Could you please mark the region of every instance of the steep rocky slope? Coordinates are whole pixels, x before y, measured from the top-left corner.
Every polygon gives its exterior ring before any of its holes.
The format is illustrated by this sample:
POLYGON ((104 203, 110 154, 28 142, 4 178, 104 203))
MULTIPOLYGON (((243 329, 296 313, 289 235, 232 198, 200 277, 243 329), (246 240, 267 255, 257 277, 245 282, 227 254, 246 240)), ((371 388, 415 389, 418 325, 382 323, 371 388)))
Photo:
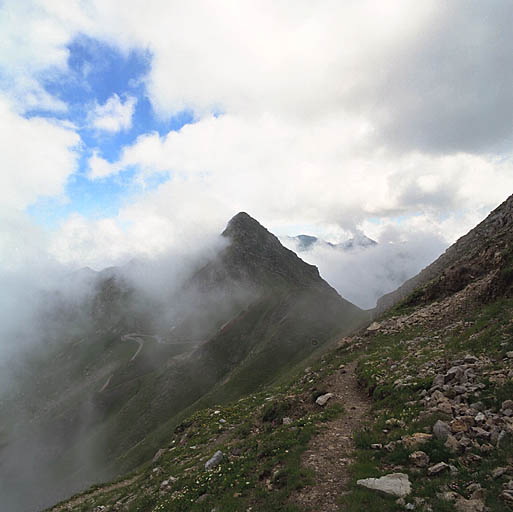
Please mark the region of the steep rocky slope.
POLYGON ((460 239, 435 261, 416 276, 406 282, 395 291, 382 297, 377 303, 376 314, 380 314, 407 297, 410 305, 425 303, 454 293, 479 280, 486 280, 479 292, 478 300, 490 300, 503 293, 510 285, 509 269, 513 260, 513 196, 510 197, 489 215, 486 219, 460 239), (409 296, 415 290, 415 295, 409 296))

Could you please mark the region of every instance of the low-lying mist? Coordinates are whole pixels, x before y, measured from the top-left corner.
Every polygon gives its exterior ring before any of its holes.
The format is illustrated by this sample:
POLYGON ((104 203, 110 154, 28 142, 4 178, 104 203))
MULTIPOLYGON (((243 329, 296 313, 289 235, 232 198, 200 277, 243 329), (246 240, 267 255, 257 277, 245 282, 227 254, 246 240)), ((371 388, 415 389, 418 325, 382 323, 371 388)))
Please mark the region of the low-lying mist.
POLYGON ((159 367, 162 363, 159 353, 169 357, 194 347, 224 320, 223 316, 252 299, 254 291, 241 286, 231 289, 201 289, 201 284, 194 280, 194 274, 208 262, 214 260, 228 242, 217 234, 207 239, 192 252, 178 249, 152 258, 132 260, 123 265, 96 271, 89 268, 75 269, 52 262, 4 271, 0 275, 0 498, 2 511, 27 512, 48 506, 85 485, 107 477, 102 463, 77 442, 91 436, 109 410, 123 401, 123 396, 114 395, 106 404, 98 398, 109 383, 119 386, 159 367), (137 360, 138 344, 155 344, 151 357, 143 353, 137 360))
POLYGON ((364 247, 356 246, 349 250, 320 243, 312 245, 308 250, 298 251, 299 243, 292 238, 284 239, 283 243, 298 253, 303 260, 318 267, 322 277, 346 299, 364 309, 375 308, 377 300, 383 295, 394 290, 436 259, 447 248, 447 243, 437 235, 423 233, 411 234, 406 241, 401 239, 395 230, 390 230, 382 234, 378 244, 364 247))
MULTIPOLYGON (((98 270, 87 268, 76 269, 46 260, 36 265, 1 271, 0 276, 0 499, 4 510, 26 512, 45 507, 89 484, 115 476, 106 466, 113 443, 129 447, 144 435, 144 421, 130 439, 120 440, 119 433, 123 423, 112 422, 119 410, 130 403, 146 381, 163 389, 181 389, 184 408, 194 385, 194 351, 260 296, 258 288, 243 281, 233 279, 215 264, 229 240, 218 235, 205 236, 193 251, 189 243, 152 258, 137 258, 120 265, 98 270), (145 381, 147 375, 155 375, 153 380, 145 381)), ((382 294, 392 290, 433 260, 444 249, 444 243, 435 237, 418 236, 402 243, 391 232, 375 246, 345 250, 318 244, 298 255, 307 262, 317 265, 322 276, 347 299, 361 307, 371 308, 382 294)), ((144 407, 164 407, 162 403, 150 405, 144 401, 128 414, 144 415, 144 407)))

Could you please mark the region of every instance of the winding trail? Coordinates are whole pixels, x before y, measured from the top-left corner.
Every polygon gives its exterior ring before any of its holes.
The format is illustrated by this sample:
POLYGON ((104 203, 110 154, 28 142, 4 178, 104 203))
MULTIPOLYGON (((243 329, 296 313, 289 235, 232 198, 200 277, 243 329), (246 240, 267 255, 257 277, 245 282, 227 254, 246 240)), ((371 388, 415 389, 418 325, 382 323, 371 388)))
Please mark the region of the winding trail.
MULTIPOLYGON (((121 336, 121 341, 126 341, 130 340, 138 343, 138 348, 129 361, 130 362, 134 361, 140 352, 144 345, 144 340, 139 337, 140 335, 136 333, 132 333, 130 334, 125 334, 121 336)), ((107 389, 114 374, 111 374, 107 379, 107 380, 99 391, 101 393, 107 389)))
MULTIPOLYGON (((181 345, 185 342, 169 343, 164 340, 160 335, 154 334, 129 333, 121 336, 121 340, 124 342, 129 341, 133 341, 137 343, 138 347, 136 351, 132 356, 129 361, 130 363, 136 359, 143 347, 145 342, 144 338, 149 338, 154 339, 156 343, 164 345, 181 345)), ((98 392, 104 392, 108 387, 113 376, 113 374, 111 374, 98 392)), ((194 342, 197 343, 202 343, 200 342, 194 342)))
POLYGON ((144 345, 144 340, 138 336, 140 335, 136 333, 133 333, 129 334, 125 334, 120 338, 124 341, 132 340, 139 344, 139 347, 130 360, 130 361, 134 361, 143 347, 144 345))
POLYGON ((48 510, 48 512, 57 512, 70 510, 74 507, 84 504, 88 500, 102 494, 126 487, 130 485, 142 476, 140 474, 133 477, 110 485, 87 491, 62 504, 58 504, 48 510))
POLYGON ((111 374, 100 390, 100 392, 103 392, 108 386, 113 376, 112 374, 111 374))
POLYGON ((326 424, 325 428, 311 440, 308 450, 302 455, 302 465, 307 468, 313 470, 315 477, 314 484, 301 489, 292 496, 292 501, 308 510, 319 512, 335 512, 341 510, 337 501, 347 487, 349 480, 348 467, 352 461, 352 454, 354 450, 353 434, 363 425, 369 415, 371 400, 358 385, 355 372, 357 361, 353 361, 343 369, 330 376, 325 382, 327 390, 335 394, 332 400, 342 404, 345 410, 341 416, 326 424))

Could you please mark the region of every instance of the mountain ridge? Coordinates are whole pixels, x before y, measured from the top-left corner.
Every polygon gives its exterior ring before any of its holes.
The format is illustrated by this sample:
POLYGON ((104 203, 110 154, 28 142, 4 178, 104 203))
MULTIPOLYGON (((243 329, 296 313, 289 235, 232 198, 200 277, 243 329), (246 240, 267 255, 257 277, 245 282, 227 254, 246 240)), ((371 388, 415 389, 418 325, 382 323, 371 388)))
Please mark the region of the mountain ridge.
MULTIPOLYGON (((393 512, 398 510, 488 512, 510 511, 513 501, 513 262, 510 224, 512 197, 458 242, 419 280, 420 284, 369 325, 352 334, 338 338, 336 346, 303 361, 283 380, 232 402, 198 409, 170 433, 153 460, 119 483, 119 490, 110 485, 91 490, 52 509, 80 511, 82 506, 103 507, 107 511, 167 511, 246 510, 327 512, 341 508, 348 512, 393 512)), ((221 355, 223 360, 230 359, 230 350, 221 355)))
POLYGON ((429 300, 440 293, 448 293, 458 291, 478 277, 482 277, 495 268, 508 264, 509 253, 503 254, 513 239, 513 194, 496 208, 481 222, 447 249, 440 257, 414 277, 407 281, 395 291, 385 295, 378 301, 375 313, 379 315, 389 309, 412 293, 415 288, 423 287, 422 294, 417 294, 415 300, 429 300))
POLYGON ((356 248, 366 248, 378 245, 378 243, 364 234, 362 233, 357 233, 351 238, 339 243, 328 242, 315 236, 302 234, 294 236, 283 237, 285 240, 293 242, 296 246, 298 251, 301 252, 310 250, 316 247, 326 247, 334 249, 339 249, 345 251, 350 251, 356 248))
MULTIPOLYGON (((72 334, 64 331, 51 342, 52 348, 31 354, 30 373, 23 373, 19 390, 5 402, 3 421, 10 410, 9 428, 0 463, 1 495, 16 501, 22 498, 26 508, 42 507, 95 482, 115 477, 146 461, 186 414, 204 406, 236 399, 269 383, 336 337, 366 321, 368 315, 344 299, 320 277, 317 268, 305 263, 248 214, 240 213, 229 222, 223 234, 226 244, 211 260, 178 285, 161 303, 140 292, 122 268, 111 268, 93 275, 93 287, 79 310, 91 320, 85 329, 72 334), (34 474, 30 492, 22 493, 14 459, 28 445, 39 446, 32 456, 36 472, 30 473, 21 458, 20 474, 34 474), (21 431, 15 412, 24 403, 33 428, 21 431)), ((13 511, 23 510, 22 505, 12 502, 13 511)), ((89 279, 92 273, 85 270, 84 275, 89 279)), ((70 319, 77 309, 70 309, 70 319)))

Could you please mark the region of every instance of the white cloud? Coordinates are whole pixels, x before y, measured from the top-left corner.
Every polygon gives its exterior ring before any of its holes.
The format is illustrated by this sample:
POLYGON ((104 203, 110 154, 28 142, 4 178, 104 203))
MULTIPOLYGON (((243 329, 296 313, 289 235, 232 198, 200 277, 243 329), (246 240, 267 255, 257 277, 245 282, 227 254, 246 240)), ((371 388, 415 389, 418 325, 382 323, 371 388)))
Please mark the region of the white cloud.
MULTIPOLYGON (((126 52, 134 48, 147 50, 152 57, 150 72, 143 82, 157 114, 165 118, 186 107, 193 110, 198 122, 162 137, 150 132, 122 150, 119 160, 110 164, 96 151, 89 162, 89 178, 107 180, 128 167, 139 169, 134 178, 143 182, 155 172, 169 172, 169 181, 135 199, 114 218, 100 221, 72 218, 54 238, 52 249, 62 260, 86 261, 88 247, 94 247, 94 262, 107 264, 143 247, 158 252, 181 237, 174 234, 200 218, 213 228, 238 210, 246 210, 271 228, 283 231, 292 225, 312 225, 322 231, 361 229, 377 238, 392 225, 406 235, 417 229, 450 243, 513 191, 513 165, 511 157, 510 87, 511 58, 507 7, 501 3, 428 1, 412 4, 407 0, 390 3, 368 0, 359 2, 307 1, 169 2, 164 0, 126 1, 122 10, 115 0, 72 1, 5 2, 12 18, 6 26, 8 46, 0 65, 17 71, 10 74, 9 88, 21 76, 35 99, 22 104, 50 101, 38 80, 42 72, 66 69, 67 45, 78 33, 104 41, 126 52), (13 66, 19 48, 19 67, 13 66), (212 118, 212 110, 224 113, 212 118)), ((131 104, 113 96, 103 107, 103 128, 114 131, 128 127, 132 115, 117 115, 131 104)), ((30 98, 12 86, 10 96, 30 98)))
POLYGON ((68 178, 75 169, 78 156, 76 149, 80 142, 79 136, 68 125, 47 119, 37 118, 26 119, 15 112, 0 95, 0 153, 2 157, 2 166, 0 170, 0 232, 0 264, 3 268, 18 267, 39 263, 47 257, 46 253, 48 241, 46 236, 24 213, 25 208, 40 198, 46 196, 60 196, 64 198, 64 188, 68 178))
POLYGON ((86 27, 87 18, 81 7, 81 0, 70 0, 66 2, 56 2, 52 0, 6 0, 0 4, 0 32, 2 36, 2 49, 0 53, 0 90, 16 110, 22 112, 32 109, 40 109, 64 112, 67 108, 66 104, 45 90, 43 83, 44 78, 66 71, 69 53, 67 46, 73 36, 86 27))
POLYGON ((337 109, 343 111, 342 99, 345 93, 357 87, 380 58, 399 44, 408 44, 432 20, 434 5, 427 2, 411 7, 409 2, 402 0, 384 9, 381 3, 369 0, 356 3, 326 1, 314 3, 304 0, 294 2, 265 0, 256 3, 249 0, 221 3, 204 0, 181 3, 154 0, 148 4, 138 1, 127 2, 121 12, 116 1, 91 1, 96 34, 126 49, 136 46, 148 48, 153 55, 151 71, 147 81, 150 97, 159 114, 168 115, 184 108, 192 108, 200 115, 215 109, 232 112, 258 113, 264 110, 277 111, 298 117, 315 117, 337 109))
POLYGON ((88 117, 91 127, 97 130, 108 132, 112 134, 130 129, 132 125, 132 119, 137 101, 136 97, 128 96, 122 101, 117 94, 113 94, 103 105, 96 104, 93 110, 88 117))
POLYGON ((155 133, 142 136, 133 144, 124 148, 119 161, 112 164, 96 158, 93 163, 97 174, 107 175, 115 173, 126 167, 137 167, 143 177, 156 172, 169 171, 175 176, 187 177, 209 190, 212 195, 236 207, 251 209, 265 218, 279 222, 281 217, 288 221, 297 220, 346 224, 353 227, 369 217, 394 217, 419 213, 446 214, 464 205, 468 208, 491 206, 503 200, 513 185, 513 164, 510 159, 499 162, 489 157, 464 154, 440 156, 409 152, 398 155, 381 147, 372 147, 358 120, 331 118, 315 123, 299 124, 268 114, 250 118, 227 114, 220 117, 209 117, 162 137, 155 133))
POLYGON ((77 214, 71 215, 49 241, 49 253, 62 264, 74 264, 87 265, 98 270, 111 265, 120 264, 137 257, 152 258, 167 253, 181 254, 187 260, 187 255, 196 254, 204 247, 212 246, 212 242, 220 233, 227 218, 225 210, 217 211, 210 197, 198 197, 198 202, 187 202, 185 198, 190 197, 191 192, 198 193, 194 185, 189 191, 190 184, 182 182, 181 186, 170 191, 168 184, 157 190, 143 196, 135 203, 124 207, 116 218, 91 220, 77 214))
POLYGON ((2 167, 0 171, 0 185, 2 208, 17 210, 22 210, 40 197, 62 195, 68 177, 75 169, 77 156, 76 149, 80 142, 79 135, 67 125, 52 120, 34 117, 27 119, 15 113, 7 102, 0 97, 0 153, 2 157, 2 167))
MULTIPOLYGON (((210 229, 219 231, 230 216, 241 210, 247 211, 271 229, 290 235, 291 226, 311 225, 315 231, 347 232, 361 229, 370 236, 378 239, 391 229, 418 242, 420 238, 414 233, 423 233, 426 238, 452 242, 472 227, 513 191, 513 165, 511 160, 497 161, 491 157, 462 154, 441 156, 410 152, 399 155, 380 147, 375 149, 369 144, 366 130, 361 130, 358 120, 332 118, 305 125, 268 114, 250 118, 226 114, 219 117, 208 117, 162 137, 155 133, 142 136, 122 151, 120 159, 112 164, 96 156, 90 163, 97 177, 110 176, 127 167, 138 169, 137 180, 150 180, 154 173, 169 172, 172 179, 138 197, 113 220, 120 229, 117 236, 112 236, 104 250, 105 264, 114 263, 110 251, 119 246, 117 257, 144 250, 159 252, 180 242, 181 237, 173 235, 178 227, 181 232, 187 232, 188 226, 201 220, 210 229)), ((73 244, 55 252, 66 262, 88 256, 73 244)), ((96 265, 101 259, 103 241, 99 234, 96 241, 90 240, 85 246, 97 248, 96 265)), ((90 225, 84 219, 84 227, 94 238, 99 231, 96 221, 90 225)), ((76 238, 60 233, 61 237, 76 238)))
POLYGON ((90 158, 88 163, 89 167, 89 171, 88 176, 91 179, 100 179, 105 178, 117 172, 116 166, 114 166, 107 161, 99 155, 98 150, 94 150, 93 154, 90 158))

